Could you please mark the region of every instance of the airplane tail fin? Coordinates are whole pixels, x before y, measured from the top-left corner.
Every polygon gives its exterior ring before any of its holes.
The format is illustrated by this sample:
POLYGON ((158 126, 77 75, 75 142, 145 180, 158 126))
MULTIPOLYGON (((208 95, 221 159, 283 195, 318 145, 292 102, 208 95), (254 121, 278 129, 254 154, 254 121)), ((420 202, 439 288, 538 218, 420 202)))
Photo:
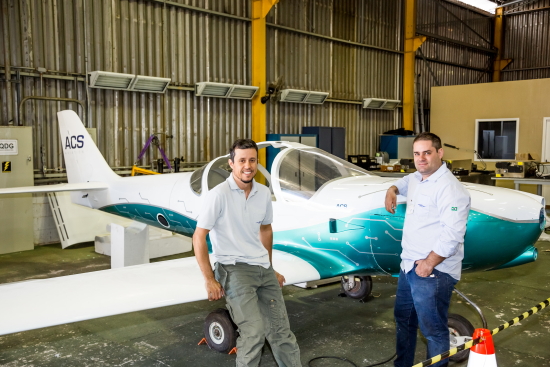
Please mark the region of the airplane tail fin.
POLYGON ((112 171, 76 113, 71 110, 66 110, 57 113, 58 117, 61 142, 63 150, 69 183, 98 182, 107 182, 116 180, 120 178, 117 174, 112 171))

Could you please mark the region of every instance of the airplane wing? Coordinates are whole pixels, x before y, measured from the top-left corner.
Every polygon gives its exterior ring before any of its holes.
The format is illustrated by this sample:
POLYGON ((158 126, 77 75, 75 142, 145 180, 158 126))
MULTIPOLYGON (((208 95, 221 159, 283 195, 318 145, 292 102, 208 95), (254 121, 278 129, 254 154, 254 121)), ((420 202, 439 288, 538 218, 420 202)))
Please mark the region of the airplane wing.
POLYGON ((101 182, 84 182, 86 183, 63 184, 50 185, 21 187, 5 188, 0 189, 0 194, 6 194, 29 193, 49 192, 70 191, 82 191, 99 190, 108 189, 108 184, 101 182))
MULTIPOLYGON (((207 299, 203 278, 198 265, 194 257, 180 259, 61 277, 37 280, 32 280, 0 285, 0 335, 108 316, 195 301, 207 299)), ((319 279, 319 273, 307 262, 295 256, 275 250, 272 255, 275 269, 286 277, 287 284, 291 284, 319 279)))

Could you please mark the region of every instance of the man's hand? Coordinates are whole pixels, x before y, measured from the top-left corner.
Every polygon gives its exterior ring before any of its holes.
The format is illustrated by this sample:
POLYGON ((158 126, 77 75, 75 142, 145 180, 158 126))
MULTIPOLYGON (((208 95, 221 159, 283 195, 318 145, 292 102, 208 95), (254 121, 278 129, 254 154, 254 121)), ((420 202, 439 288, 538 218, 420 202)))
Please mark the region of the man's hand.
POLYGON ((212 278, 213 279, 210 279, 205 282, 205 286, 208 293, 208 299, 209 301, 213 301, 218 300, 224 296, 225 294, 224 290, 221 285, 216 279, 212 278))
POLYGON ((445 260, 445 258, 439 255, 432 250, 426 259, 414 261, 417 265, 416 270, 416 274, 421 277, 427 277, 431 275, 435 266, 436 266, 445 260))
POLYGON ((275 270, 275 274, 279 283, 279 284, 282 289, 284 283, 285 283, 286 280, 284 276, 280 274, 276 271, 275 270))
POLYGON ((423 260, 419 260, 415 261, 415 264, 417 264, 416 270, 415 270, 417 275, 421 277, 427 277, 431 275, 433 271, 434 266, 431 266, 428 261, 425 259, 423 260))
POLYGON ((398 190, 396 186, 391 186, 387 191, 385 199, 385 207, 387 211, 393 214, 395 214, 395 209, 397 205, 397 196, 398 190))

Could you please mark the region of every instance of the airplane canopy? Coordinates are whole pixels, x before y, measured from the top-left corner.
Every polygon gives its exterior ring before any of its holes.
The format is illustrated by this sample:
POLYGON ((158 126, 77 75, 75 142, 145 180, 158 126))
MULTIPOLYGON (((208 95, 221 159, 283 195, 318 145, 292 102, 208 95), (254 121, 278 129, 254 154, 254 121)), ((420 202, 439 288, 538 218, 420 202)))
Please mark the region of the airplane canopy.
POLYGON ((272 167, 273 187, 276 196, 280 196, 287 201, 302 201, 309 200, 317 192, 330 182, 345 178, 361 176, 371 176, 367 171, 355 165, 341 159, 321 149, 309 148, 285 149, 276 157, 272 167))
MULTIPOLYGON (((270 189, 278 200, 293 201, 307 201, 319 191, 328 183, 341 179, 360 176, 374 176, 367 171, 353 164, 339 158, 321 149, 306 146, 298 143, 284 142, 263 142, 258 144, 259 150, 271 146, 282 149, 277 155, 269 173, 263 166, 258 165, 258 173, 256 181, 260 175, 265 178, 264 182, 270 189)), ((231 169, 228 163, 229 154, 217 158, 193 173, 190 182, 193 191, 199 195, 203 192, 210 190, 227 179, 231 173, 231 169)))

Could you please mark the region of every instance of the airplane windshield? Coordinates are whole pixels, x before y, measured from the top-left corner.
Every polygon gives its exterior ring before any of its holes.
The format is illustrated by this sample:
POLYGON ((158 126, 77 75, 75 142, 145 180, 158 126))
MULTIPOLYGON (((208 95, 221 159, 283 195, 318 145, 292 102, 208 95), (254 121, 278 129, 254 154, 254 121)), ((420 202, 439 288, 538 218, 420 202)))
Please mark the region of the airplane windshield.
POLYGON ((279 166, 279 177, 280 187, 284 198, 289 201, 302 201, 310 199, 321 187, 329 182, 339 179, 358 176, 369 175, 368 171, 332 155, 318 148, 311 148, 300 150, 292 150, 284 157, 279 166))

